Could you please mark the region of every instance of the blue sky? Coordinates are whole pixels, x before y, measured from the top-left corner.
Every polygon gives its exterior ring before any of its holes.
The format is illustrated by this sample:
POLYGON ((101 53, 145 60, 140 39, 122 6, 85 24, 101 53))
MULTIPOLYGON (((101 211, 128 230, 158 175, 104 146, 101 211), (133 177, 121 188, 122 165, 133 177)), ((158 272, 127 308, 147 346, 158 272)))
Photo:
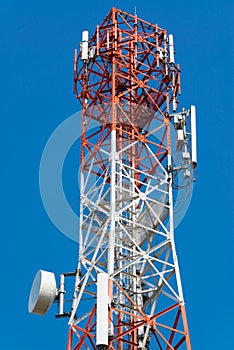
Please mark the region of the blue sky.
POLYGON ((234 281, 233 266, 233 187, 232 183, 233 157, 233 109, 231 104, 233 77, 231 62, 233 58, 233 28, 230 21, 234 8, 230 1, 167 1, 141 0, 117 1, 107 0, 83 2, 75 1, 45 1, 35 2, 23 0, 19 1, 1 1, 0 10, 0 26, 1 98, 0 109, 2 125, 1 140, 1 215, 1 318, 0 344, 2 349, 65 349, 68 328, 64 320, 54 320, 55 306, 44 318, 27 313, 27 300, 34 274, 40 267, 57 273, 75 270, 77 257, 77 245, 60 233, 49 220, 41 202, 38 181, 40 158, 47 140, 55 128, 70 115, 79 110, 79 105, 72 93, 73 65, 73 51, 79 44, 82 30, 87 29, 92 32, 114 5, 132 14, 136 4, 138 16, 150 22, 156 23, 174 34, 177 60, 182 70, 182 86, 181 107, 196 104, 198 112, 199 177, 194 187, 194 193, 187 215, 176 231, 176 239, 192 343, 194 350, 230 349, 234 326, 233 317, 233 285, 234 281))

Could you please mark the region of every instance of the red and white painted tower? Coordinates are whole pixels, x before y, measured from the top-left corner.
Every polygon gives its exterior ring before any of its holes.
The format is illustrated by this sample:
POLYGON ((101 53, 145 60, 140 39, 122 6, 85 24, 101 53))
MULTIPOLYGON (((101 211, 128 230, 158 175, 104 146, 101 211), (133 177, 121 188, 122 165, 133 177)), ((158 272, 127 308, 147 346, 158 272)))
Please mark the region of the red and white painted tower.
POLYGON ((148 349, 151 342, 154 349, 175 349, 182 348, 191 349, 179 268, 174 239, 173 188, 177 169, 172 154, 171 128, 177 135, 177 153, 181 152, 182 156, 181 170, 185 180, 190 181, 192 170, 196 164, 196 151, 189 152, 191 140, 186 131, 187 119, 193 114, 186 111, 176 114, 180 89, 180 68, 175 63, 173 37, 163 29, 118 9, 113 8, 92 36, 88 39, 88 32, 83 32, 81 51, 79 55, 75 52, 75 68, 74 91, 82 106, 81 196, 80 201, 80 246, 74 298, 70 322, 68 349, 92 348, 125 349, 148 349), (84 299, 89 295, 89 303, 84 299))
POLYGON ((193 178, 193 170, 197 164, 196 142, 195 107, 177 112, 180 89, 180 67, 175 62, 173 36, 158 26, 113 7, 109 13, 90 38, 87 31, 83 31, 80 53, 75 50, 74 69, 74 91, 82 107, 82 136, 80 190, 80 220, 78 265, 74 274, 63 274, 58 292, 60 307, 59 315, 63 317, 64 277, 74 275, 75 281, 73 300, 69 317, 69 332, 67 350, 86 349, 134 350, 141 349, 157 349, 162 350, 191 349, 182 285, 174 238, 175 216, 175 204, 180 188, 189 188, 193 178))

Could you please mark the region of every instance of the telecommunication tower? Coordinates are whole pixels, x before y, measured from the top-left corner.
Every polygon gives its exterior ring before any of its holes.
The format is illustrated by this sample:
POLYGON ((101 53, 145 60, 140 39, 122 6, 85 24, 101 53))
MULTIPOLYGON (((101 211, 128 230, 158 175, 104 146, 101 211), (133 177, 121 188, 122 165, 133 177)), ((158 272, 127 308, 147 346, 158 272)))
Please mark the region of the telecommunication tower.
POLYGON ((193 171, 197 163, 196 140, 196 110, 194 106, 187 110, 177 111, 180 92, 180 67, 175 62, 173 35, 158 26, 113 7, 90 39, 88 31, 83 31, 80 51, 75 50, 74 61, 74 91, 82 107, 82 132, 80 192, 80 219, 78 264, 75 272, 61 274, 58 290, 52 273, 40 270, 34 280, 29 303, 29 312, 44 314, 55 300, 60 304, 57 317, 69 317, 69 330, 67 350, 86 349, 134 350, 141 349, 191 349, 182 285, 174 238, 175 214, 175 203, 180 189, 189 187, 193 179, 193 171), (65 278, 74 277, 75 282, 71 307, 68 311, 64 311, 65 287, 65 278))

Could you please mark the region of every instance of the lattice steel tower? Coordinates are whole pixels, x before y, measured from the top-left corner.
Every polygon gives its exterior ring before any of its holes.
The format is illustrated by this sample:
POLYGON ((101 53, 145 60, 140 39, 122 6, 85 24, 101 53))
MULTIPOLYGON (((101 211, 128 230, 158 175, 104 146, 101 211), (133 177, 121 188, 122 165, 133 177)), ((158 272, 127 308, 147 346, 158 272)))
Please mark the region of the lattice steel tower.
POLYGON ((177 112, 180 89, 180 67, 175 62, 173 36, 163 29, 116 8, 113 8, 89 40, 87 31, 83 31, 80 52, 75 51, 74 68, 74 91, 82 107, 82 134, 81 157, 79 254, 77 270, 72 274, 62 274, 57 297, 60 307, 58 316, 69 315, 69 332, 67 349, 117 349, 121 350, 154 349, 191 349, 181 280, 174 239, 175 203, 182 198, 178 199, 180 189, 188 190, 193 179, 193 170, 197 164, 196 141, 195 107, 177 112), (75 285, 71 311, 68 315, 63 309, 64 291, 64 277, 75 275, 75 285))

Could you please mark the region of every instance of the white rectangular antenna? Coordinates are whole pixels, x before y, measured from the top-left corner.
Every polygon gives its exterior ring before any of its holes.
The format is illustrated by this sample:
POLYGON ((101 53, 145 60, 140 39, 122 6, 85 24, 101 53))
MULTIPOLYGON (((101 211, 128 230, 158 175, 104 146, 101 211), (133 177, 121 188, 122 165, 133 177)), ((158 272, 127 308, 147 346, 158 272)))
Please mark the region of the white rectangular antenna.
POLYGON ((169 53, 170 63, 174 63, 173 64, 175 63, 174 52, 174 42, 173 35, 171 34, 169 34, 169 53))
POLYGON ((197 163, 197 147, 196 130, 196 107, 193 105, 192 105, 190 110, 191 122, 191 150, 192 164, 193 168, 195 168, 197 163))
POLYGON ((108 274, 106 273, 99 273, 97 276, 97 298, 96 327, 96 345, 99 346, 108 346, 108 292, 108 274))
POLYGON ((183 129, 178 129, 177 132, 177 151, 181 151, 184 144, 184 133, 183 129))
POLYGON ((87 61, 88 59, 88 35, 89 35, 88 31, 83 31, 82 34, 82 59, 83 61, 87 61))

